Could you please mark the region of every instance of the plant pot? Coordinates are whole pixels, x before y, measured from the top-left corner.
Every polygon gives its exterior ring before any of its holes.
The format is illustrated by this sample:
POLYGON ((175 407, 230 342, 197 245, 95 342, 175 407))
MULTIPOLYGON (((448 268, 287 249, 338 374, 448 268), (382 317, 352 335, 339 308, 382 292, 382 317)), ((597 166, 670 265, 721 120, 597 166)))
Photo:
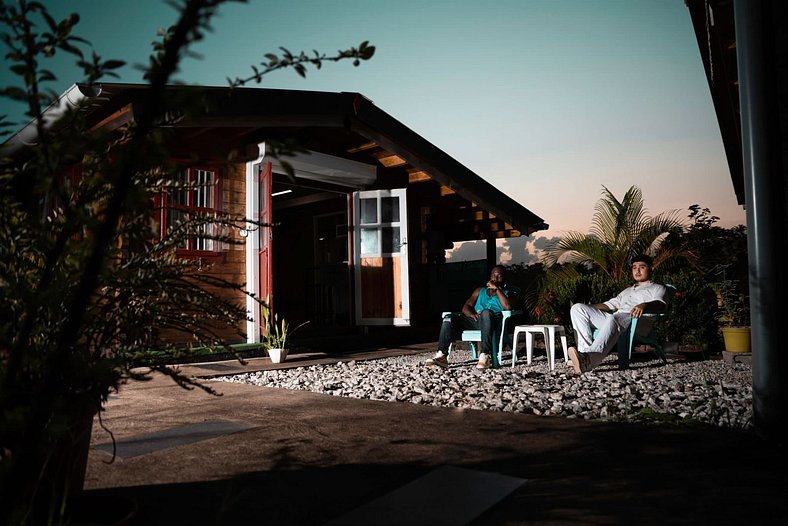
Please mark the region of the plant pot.
POLYGON ((50 411, 52 425, 41 430, 41 434, 24 446, 17 465, 1 474, 0 483, 3 492, 0 496, 0 524, 39 524, 62 523, 65 502, 82 494, 87 466, 93 422, 95 412, 90 405, 85 406, 82 400, 70 400, 74 407, 56 408, 50 411), (25 470, 14 476, 13 468, 25 470))
POLYGON ((74 526, 123 526, 132 524, 138 511, 137 501, 129 497, 109 494, 81 494, 69 499, 67 510, 66 524, 74 526))
POLYGON ((751 352, 750 341, 750 327, 725 327, 720 330, 722 330, 725 346, 725 350, 729 352, 735 352, 744 353, 751 352))
POLYGON ((271 359, 272 363, 280 363, 286 360, 288 352, 288 349, 276 348, 271 348, 267 351, 271 359))

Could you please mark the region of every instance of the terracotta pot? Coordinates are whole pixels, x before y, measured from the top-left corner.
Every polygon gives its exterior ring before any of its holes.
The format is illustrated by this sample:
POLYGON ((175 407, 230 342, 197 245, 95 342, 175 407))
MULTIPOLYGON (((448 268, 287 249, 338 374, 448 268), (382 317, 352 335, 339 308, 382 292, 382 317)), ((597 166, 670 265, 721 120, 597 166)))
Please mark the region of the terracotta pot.
POLYGON ((729 352, 738 352, 745 353, 751 351, 750 340, 750 327, 725 327, 720 330, 722 330, 725 346, 725 350, 729 352))

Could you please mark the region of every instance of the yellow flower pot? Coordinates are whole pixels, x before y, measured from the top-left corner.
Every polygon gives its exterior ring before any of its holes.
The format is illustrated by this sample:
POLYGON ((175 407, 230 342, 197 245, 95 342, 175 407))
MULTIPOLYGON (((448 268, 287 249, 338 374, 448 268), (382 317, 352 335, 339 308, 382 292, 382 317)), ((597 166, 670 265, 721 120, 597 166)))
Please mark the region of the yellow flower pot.
POLYGON ((722 330, 725 346, 725 350, 729 352, 751 352, 750 339, 750 327, 725 327, 720 330, 722 330))

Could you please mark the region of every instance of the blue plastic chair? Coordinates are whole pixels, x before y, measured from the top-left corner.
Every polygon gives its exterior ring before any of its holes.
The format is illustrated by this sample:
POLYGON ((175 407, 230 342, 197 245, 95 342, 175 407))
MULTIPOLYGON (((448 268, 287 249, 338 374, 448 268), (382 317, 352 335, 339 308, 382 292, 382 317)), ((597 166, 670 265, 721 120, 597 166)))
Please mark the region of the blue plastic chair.
MULTIPOLYGON (((501 366, 506 339, 513 329, 512 316, 524 314, 522 310, 513 309, 502 311, 502 318, 500 329, 496 329, 493 338, 493 342, 492 365, 494 369, 501 366)), ((471 350, 473 359, 478 359, 477 345, 481 342, 481 330, 464 330, 461 335, 461 340, 469 343, 471 350)), ((518 300, 520 293, 519 287, 509 286, 509 298, 514 301, 518 300)), ((444 311, 441 316, 442 319, 454 313, 449 311, 444 311)), ((450 355, 454 342, 449 346, 448 353, 450 355)), ((513 348, 511 352, 516 352, 513 348)))
MULTIPOLYGON (((633 318, 630 327, 630 331, 623 331, 619 337, 616 347, 618 355, 618 364, 620 368, 624 369, 628 367, 630 362, 633 348, 637 345, 649 345, 653 347, 655 352, 665 365, 668 361, 663 346, 659 341, 657 337, 656 328, 659 322, 667 317, 668 308, 672 299, 675 294, 677 289, 671 284, 664 285, 667 288, 665 296, 666 308, 665 312, 658 314, 648 334, 636 335, 636 330, 638 323, 638 318, 633 318)), ((594 340, 598 335, 599 329, 595 329, 593 336, 594 340)))

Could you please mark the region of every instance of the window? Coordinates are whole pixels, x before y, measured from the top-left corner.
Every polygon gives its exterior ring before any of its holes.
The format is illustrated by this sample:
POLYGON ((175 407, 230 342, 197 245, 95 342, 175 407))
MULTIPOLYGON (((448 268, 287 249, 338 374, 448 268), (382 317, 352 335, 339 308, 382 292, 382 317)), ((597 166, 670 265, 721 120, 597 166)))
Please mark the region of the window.
POLYGON ((400 254, 402 245, 400 238, 400 198, 396 196, 377 196, 373 197, 360 199, 360 249, 362 255, 400 254))
POLYGON ((171 188, 163 195, 165 204, 162 211, 162 236, 188 221, 196 220, 193 235, 184 238, 177 247, 180 253, 197 255, 209 252, 218 252, 219 241, 210 238, 215 235, 217 226, 209 222, 204 223, 200 221, 209 219, 214 216, 218 210, 219 196, 219 175, 217 170, 205 168, 188 168, 180 172, 172 179, 171 188))

